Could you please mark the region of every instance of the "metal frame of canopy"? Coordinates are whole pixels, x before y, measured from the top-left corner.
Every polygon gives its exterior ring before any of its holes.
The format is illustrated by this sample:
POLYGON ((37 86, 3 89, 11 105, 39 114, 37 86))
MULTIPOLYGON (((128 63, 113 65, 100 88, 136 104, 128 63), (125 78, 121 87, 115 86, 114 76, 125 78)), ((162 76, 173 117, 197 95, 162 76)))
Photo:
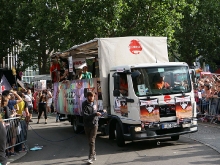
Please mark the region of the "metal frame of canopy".
POLYGON ((79 45, 76 45, 65 51, 64 52, 56 53, 52 55, 51 54, 51 58, 59 57, 64 58, 69 58, 67 57, 72 56, 74 58, 85 58, 94 57, 98 57, 98 39, 95 39, 91 40, 87 42, 83 43, 79 45))
POLYGON ((45 75, 37 75, 30 81, 32 82, 42 80, 51 80, 51 78, 49 74, 45 75))

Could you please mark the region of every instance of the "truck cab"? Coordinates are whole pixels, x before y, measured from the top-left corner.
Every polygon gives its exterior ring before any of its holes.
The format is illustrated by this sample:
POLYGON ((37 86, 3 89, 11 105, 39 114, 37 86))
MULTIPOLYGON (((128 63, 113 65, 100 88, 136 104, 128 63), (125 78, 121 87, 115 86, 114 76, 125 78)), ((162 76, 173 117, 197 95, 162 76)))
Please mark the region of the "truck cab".
MULTIPOLYGON (((188 133, 197 132, 196 108, 190 75, 188 65, 185 63, 173 63, 143 64, 113 67, 110 71, 110 79, 109 88, 111 96, 110 98, 111 112, 111 118, 117 120, 118 126, 114 128, 119 135, 122 132, 120 139, 117 140, 118 145, 123 145, 123 140, 134 140, 155 138, 166 137, 170 136, 174 140, 178 140, 179 135, 188 133), (123 78, 127 85, 127 92, 121 92, 120 85, 123 78), (117 132, 117 129, 121 130, 117 132)), ((113 133, 110 124, 110 135, 113 133)))

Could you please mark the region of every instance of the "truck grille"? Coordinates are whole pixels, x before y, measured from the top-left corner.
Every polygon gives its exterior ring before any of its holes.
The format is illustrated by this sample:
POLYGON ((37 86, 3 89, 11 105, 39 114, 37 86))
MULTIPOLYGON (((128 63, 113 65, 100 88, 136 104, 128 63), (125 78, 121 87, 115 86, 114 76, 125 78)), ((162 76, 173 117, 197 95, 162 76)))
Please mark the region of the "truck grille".
POLYGON ((160 117, 165 117, 176 116, 175 105, 173 104, 171 105, 160 105, 159 107, 160 117))

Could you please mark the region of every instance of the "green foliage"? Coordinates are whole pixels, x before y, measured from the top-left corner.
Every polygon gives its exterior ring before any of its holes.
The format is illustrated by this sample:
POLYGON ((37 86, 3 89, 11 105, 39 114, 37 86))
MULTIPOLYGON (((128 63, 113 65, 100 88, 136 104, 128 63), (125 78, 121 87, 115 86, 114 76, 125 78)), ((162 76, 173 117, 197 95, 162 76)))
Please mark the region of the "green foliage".
POLYGON ((191 4, 183 10, 184 19, 181 20, 181 29, 175 32, 175 37, 178 41, 178 47, 176 51, 180 56, 180 61, 186 61, 190 65, 197 57, 201 56, 206 59, 206 63, 208 63, 214 67, 215 67, 215 63, 219 58, 219 54, 220 50, 219 46, 220 38, 219 39, 220 33, 219 29, 220 23, 219 25, 220 19, 219 15, 220 5, 218 1, 212 0, 206 1, 190 0, 191 4))
POLYGON ((199 0, 65 0, 29 0, 25 1, 21 0, 1 0, 0 13, 0 27, 1 39, 0 56, 5 56, 14 45, 19 44, 21 47, 18 64, 23 60, 24 66, 17 65, 22 70, 29 66, 38 65, 41 74, 48 71, 49 61, 49 56, 54 52, 63 51, 76 44, 88 41, 94 38, 105 37, 134 36, 166 36, 168 40, 169 55, 189 64, 197 57, 201 55, 211 63, 214 60, 218 59, 219 46, 219 14, 220 4, 214 0, 205 1, 199 0))

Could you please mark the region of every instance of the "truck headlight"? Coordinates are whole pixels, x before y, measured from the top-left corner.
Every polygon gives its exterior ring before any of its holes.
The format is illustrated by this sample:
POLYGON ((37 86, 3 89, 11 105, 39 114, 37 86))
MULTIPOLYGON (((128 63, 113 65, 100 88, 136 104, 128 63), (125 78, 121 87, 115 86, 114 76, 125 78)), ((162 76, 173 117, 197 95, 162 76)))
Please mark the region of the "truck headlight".
POLYGON ((141 127, 136 127, 134 128, 135 132, 140 132, 141 131, 141 127))
POLYGON ((195 125, 197 125, 197 120, 192 120, 192 124, 195 125))

